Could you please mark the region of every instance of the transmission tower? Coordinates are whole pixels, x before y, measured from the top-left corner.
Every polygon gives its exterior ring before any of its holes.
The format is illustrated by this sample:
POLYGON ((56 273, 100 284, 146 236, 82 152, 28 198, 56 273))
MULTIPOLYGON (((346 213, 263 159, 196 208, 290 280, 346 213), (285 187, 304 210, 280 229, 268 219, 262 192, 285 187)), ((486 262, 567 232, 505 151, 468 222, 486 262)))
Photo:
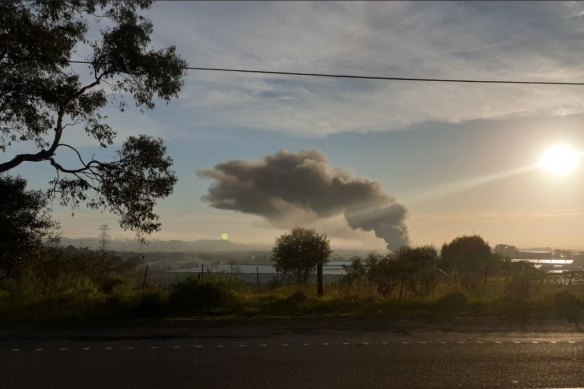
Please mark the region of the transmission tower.
POLYGON ((100 247, 99 247, 102 252, 106 251, 109 241, 109 237, 108 231, 110 230, 109 225, 105 224, 103 224, 98 228, 99 233, 100 247))

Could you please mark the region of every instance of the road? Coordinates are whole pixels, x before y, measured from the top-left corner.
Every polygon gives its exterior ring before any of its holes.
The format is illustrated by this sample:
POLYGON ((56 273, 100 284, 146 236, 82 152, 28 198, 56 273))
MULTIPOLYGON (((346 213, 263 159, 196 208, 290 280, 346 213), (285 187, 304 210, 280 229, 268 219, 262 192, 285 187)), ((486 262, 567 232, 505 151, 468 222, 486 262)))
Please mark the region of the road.
POLYGON ((576 331, 505 331, 441 330, 434 327, 375 326, 369 325, 345 327, 295 325, 220 326, 212 328, 184 328, 148 329, 138 328, 94 329, 87 331, 46 332, 21 334, 0 334, 0 388, 301 388, 474 387, 584 387, 584 335, 576 331))

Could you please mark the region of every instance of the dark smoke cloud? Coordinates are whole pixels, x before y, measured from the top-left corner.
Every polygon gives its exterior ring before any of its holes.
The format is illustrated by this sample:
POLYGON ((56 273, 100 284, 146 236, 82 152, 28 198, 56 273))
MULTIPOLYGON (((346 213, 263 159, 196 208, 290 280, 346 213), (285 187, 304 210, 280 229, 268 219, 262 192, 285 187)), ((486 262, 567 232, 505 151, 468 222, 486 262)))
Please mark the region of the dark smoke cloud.
POLYGON ((345 170, 330 166, 324 155, 317 150, 305 150, 295 154, 281 151, 267 157, 261 162, 257 163, 246 161, 231 161, 219 164, 212 169, 198 171, 199 176, 214 180, 203 200, 209 202, 212 207, 220 209, 233 210, 262 216, 274 224, 281 224, 283 220, 295 216, 299 213, 310 214, 320 218, 325 218, 342 213, 351 228, 374 232, 377 237, 384 239, 390 249, 395 249, 408 243, 407 229, 404 223, 408 210, 382 191, 379 183, 362 178, 355 178, 345 170))

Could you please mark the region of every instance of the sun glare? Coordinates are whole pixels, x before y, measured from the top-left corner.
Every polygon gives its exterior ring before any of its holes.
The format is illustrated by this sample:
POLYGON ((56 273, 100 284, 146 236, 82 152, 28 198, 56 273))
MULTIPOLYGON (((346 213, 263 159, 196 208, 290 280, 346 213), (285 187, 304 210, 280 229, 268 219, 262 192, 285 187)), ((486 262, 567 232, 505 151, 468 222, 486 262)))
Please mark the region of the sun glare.
POLYGON ((566 176, 572 174, 578 166, 582 153, 567 145, 557 145, 548 149, 544 154, 540 162, 541 167, 550 173, 556 176, 566 176))

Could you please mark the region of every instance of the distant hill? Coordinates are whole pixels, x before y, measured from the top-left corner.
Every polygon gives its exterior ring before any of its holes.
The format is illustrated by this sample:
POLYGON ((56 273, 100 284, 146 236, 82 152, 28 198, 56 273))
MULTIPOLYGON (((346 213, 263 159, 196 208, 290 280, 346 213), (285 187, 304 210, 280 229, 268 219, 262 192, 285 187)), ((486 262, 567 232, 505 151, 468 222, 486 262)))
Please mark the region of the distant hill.
MULTIPOLYGON (((110 240, 107 245, 108 250, 118 251, 149 252, 204 252, 257 251, 270 250, 271 247, 267 245, 249 244, 238 243, 225 240, 219 240, 207 239, 191 241, 169 240, 154 240, 150 241, 146 244, 141 244, 137 241, 128 239, 126 240, 110 240)), ((61 238, 61 246, 87 247, 91 249, 99 249, 99 239, 95 238, 61 238)))
MULTIPOLYGON (((138 241, 129 239, 125 240, 113 239, 108 242, 107 250, 126 252, 161 253, 227 253, 261 252, 270 253, 272 245, 252 244, 246 244, 228 241, 213 239, 204 239, 192 241, 168 240, 153 240, 142 246, 138 241)), ((61 238, 61 247, 72 246, 78 248, 87 248, 97 250, 99 247, 99 239, 95 238, 61 238)), ((364 257, 368 254, 369 250, 352 249, 333 249, 333 253, 331 259, 350 259, 351 257, 358 256, 364 257)))

